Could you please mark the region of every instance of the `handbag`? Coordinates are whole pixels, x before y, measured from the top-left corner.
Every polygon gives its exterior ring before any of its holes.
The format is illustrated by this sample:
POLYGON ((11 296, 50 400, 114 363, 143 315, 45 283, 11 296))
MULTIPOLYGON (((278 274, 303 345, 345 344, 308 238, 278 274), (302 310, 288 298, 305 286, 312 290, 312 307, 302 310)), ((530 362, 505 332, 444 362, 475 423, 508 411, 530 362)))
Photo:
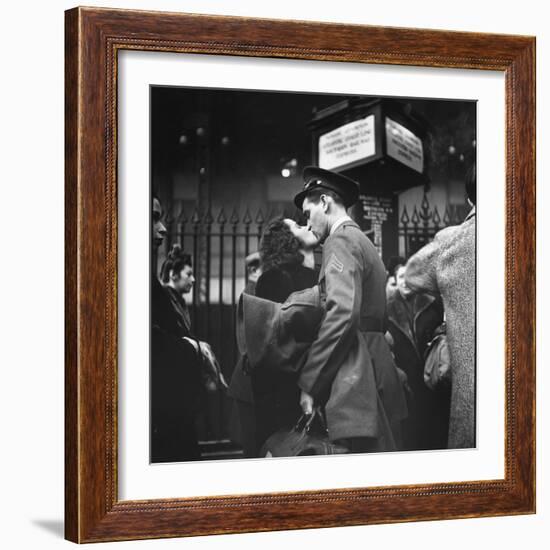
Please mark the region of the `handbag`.
POLYGON ((438 391, 450 388, 452 374, 450 356, 446 333, 445 325, 443 324, 436 332, 434 337, 429 343, 424 354, 425 358, 424 369, 424 382, 431 390, 438 391))
POLYGON ((282 457, 324 455, 345 454, 350 452, 346 447, 331 442, 328 437, 328 432, 322 412, 317 408, 310 415, 303 414, 298 420, 295 426, 289 429, 282 429, 276 432, 267 439, 260 450, 260 457, 282 457))

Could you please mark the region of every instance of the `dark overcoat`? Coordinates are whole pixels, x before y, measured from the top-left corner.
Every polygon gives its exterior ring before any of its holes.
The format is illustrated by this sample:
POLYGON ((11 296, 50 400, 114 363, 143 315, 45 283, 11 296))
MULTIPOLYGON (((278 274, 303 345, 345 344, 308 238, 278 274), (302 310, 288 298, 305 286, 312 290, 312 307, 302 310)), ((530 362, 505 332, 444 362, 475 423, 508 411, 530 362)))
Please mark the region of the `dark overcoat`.
MULTIPOLYGON (((291 427, 296 423, 302 413, 299 400, 300 395, 296 373, 267 368, 255 370, 252 374, 252 383, 256 413, 257 439, 261 446, 268 437, 280 429, 291 427)), ((256 296, 276 302, 283 303, 294 292, 313 287, 317 280, 317 272, 300 264, 284 264, 266 271, 259 277, 256 288, 256 296)))
POLYGON ((475 446, 475 278, 476 274, 475 243, 475 208, 461 225, 447 228, 439 232, 431 243, 422 248, 408 261, 405 273, 406 282, 409 287, 418 292, 427 292, 442 297, 446 316, 447 336, 451 360, 452 382, 448 448, 470 448, 475 446))
POLYGON ((195 423, 196 416, 199 409, 202 392, 201 376, 196 352, 193 346, 181 338, 187 335, 181 317, 175 308, 172 299, 166 288, 162 287, 157 278, 153 275, 151 291, 151 381, 150 389, 151 401, 151 462, 173 462, 200 459, 195 423))
MULTIPOLYGON (((277 368, 268 363, 248 374, 243 373, 243 356, 241 356, 233 374, 230 387, 230 395, 241 402, 246 401, 252 405, 254 418, 255 443, 258 450, 268 437, 280 429, 294 425, 302 413, 299 403, 299 391, 296 372, 277 368)), ((273 302, 282 303, 294 292, 314 286, 317 279, 317 272, 300 264, 284 264, 263 273, 257 281, 254 295, 273 302)), ((247 442, 241 437, 243 444, 247 442)))
POLYGON ((319 284, 324 300, 324 315, 318 333, 309 350, 299 377, 299 386, 319 403, 324 403, 330 440, 367 437, 381 438, 384 422, 396 429, 408 414, 403 387, 400 381, 387 343, 384 337, 385 328, 386 296, 385 292, 386 270, 375 247, 354 221, 346 220, 324 242, 319 284))
POLYGON ((412 394, 409 404, 409 416, 404 426, 403 435, 406 449, 441 449, 447 447, 450 394, 447 389, 432 390, 424 383, 424 355, 428 344, 434 336, 434 332, 443 323, 443 306, 441 299, 424 293, 418 293, 406 299, 397 290, 388 300, 387 314, 388 318, 388 328, 393 340, 392 350, 394 354, 396 365, 406 373, 412 394))

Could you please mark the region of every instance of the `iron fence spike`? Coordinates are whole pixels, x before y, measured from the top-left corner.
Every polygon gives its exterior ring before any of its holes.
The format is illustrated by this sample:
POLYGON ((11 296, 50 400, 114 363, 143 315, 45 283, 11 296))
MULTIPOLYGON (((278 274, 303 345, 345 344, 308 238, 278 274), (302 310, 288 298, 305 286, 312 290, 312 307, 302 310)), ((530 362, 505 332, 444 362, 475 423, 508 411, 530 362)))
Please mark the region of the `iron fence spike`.
POLYGON ((236 209, 236 207, 234 207, 231 215, 230 222, 233 224, 238 224, 239 222, 239 215, 236 209))
POLYGON ((177 219, 178 223, 185 224, 188 220, 186 216, 185 211, 183 206, 182 204, 181 209, 179 215, 178 214, 177 219))
POLYGON ((434 225, 439 226, 441 219, 438 211, 437 204, 434 209, 434 211, 432 217, 434 225))
POLYGON ((225 224, 227 220, 225 213, 224 208, 222 207, 218 216, 217 221, 220 224, 225 224))
POLYGON ((210 207, 209 207, 204 220, 207 225, 211 225, 212 224, 214 220, 212 216, 211 209, 210 207))
POLYGON ((451 225, 450 224, 451 220, 451 216, 449 208, 449 206, 451 205, 447 204, 443 218, 443 222, 445 226, 451 225))
POLYGON ((198 207, 196 207, 193 214, 192 219, 191 217, 191 222, 196 225, 200 223, 202 218, 201 214, 198 209, 198 207))
POLYGON ((265 220, 263 216, 263 213, 261 208, 260 208, 256 216, 255 221, 258 224, 263 224, 265 220))
POLYGON ((408 214, 406 205, 404 205, 403 211, 400 220, 404 226, 408 225, 410 218, 408 214))
POLYGON ((415 205, 411 220, 414 225, 416 225, 418 224, 420 220, 416 205, 415 205))

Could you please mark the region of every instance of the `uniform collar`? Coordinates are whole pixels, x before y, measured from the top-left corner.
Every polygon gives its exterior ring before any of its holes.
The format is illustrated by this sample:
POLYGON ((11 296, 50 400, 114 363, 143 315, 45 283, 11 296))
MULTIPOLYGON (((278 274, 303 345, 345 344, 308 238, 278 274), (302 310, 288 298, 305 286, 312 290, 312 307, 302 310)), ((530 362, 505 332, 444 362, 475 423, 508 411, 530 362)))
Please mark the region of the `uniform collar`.
POLYGON ((344 222, 348 221, 352 221, 352 218, 348 215, 346 215, 336 221, 332 226, 329 232, 329 236, 333 235, 337 228, 341 226, 344 222))

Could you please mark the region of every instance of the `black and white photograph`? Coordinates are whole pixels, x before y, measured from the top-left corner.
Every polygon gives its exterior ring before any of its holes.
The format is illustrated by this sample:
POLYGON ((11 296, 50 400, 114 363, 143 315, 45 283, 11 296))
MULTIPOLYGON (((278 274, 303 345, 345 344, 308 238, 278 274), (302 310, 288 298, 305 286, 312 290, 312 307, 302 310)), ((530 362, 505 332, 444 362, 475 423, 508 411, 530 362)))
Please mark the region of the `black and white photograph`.
POLYGON ((322 455, 466 449, 476 448, 476 101, 439 98, 398 97, 165 86, 150 86, 150 196, 151 200, 150 297, 150 395, 150 463, 158 463, 322 455))

